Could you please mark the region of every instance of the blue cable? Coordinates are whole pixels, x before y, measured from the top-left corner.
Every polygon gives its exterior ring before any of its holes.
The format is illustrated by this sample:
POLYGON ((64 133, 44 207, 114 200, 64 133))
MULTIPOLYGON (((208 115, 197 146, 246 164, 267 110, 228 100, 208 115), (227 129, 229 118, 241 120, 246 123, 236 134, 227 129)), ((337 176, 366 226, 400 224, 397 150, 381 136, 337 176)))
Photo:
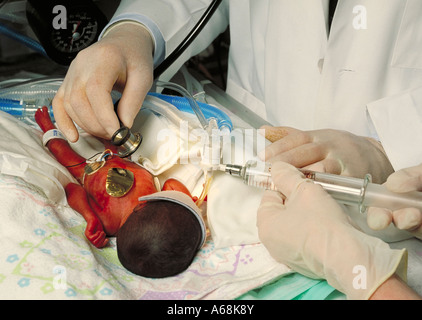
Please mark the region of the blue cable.
POLYGON ((0 24, 0 33, 4 34, 6 36, 19 42, 41 54, 48 58, 48 56, 42 45, 35 40, 31 38, 24 35, 20 34, 1 23, 0 24))

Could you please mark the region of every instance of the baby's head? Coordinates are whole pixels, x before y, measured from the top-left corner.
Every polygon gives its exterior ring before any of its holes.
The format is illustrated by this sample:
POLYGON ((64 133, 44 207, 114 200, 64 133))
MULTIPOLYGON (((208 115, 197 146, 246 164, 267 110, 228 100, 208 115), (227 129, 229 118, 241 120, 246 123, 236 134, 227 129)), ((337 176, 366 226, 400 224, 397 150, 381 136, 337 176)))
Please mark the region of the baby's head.
POLYGON ((155 278, 161 278, 176 275, 186 270, 205 241, 206 233, 205 224, 198 208, 189 196, 179 191, 163 191, 139 199, 142 201, 147 201, 137 206, 118 232, 117 237, 117 249, 119 260, 125 268, 134 273, 141 276, 155 278))

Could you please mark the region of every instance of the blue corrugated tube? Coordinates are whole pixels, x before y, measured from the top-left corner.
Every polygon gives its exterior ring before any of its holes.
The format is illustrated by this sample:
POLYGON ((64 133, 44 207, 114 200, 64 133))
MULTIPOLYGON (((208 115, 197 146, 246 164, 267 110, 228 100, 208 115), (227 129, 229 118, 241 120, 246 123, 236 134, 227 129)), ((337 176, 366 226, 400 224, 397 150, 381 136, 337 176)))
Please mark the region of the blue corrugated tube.
POLYGON ((48 57, 47 53, 46 52, 40 43, 39 43, 35 40, 24 35, 20 34, 1 23, 0 24, 0 33, 4 34, 4 35, 17 41, 34 50, 40 53, 46 57, 48 57))
MULTIPOLYGON (((34 105, 28 105, 22 101, 11 99, 0 98, 0 110, 5 112, 17 118, 30 124, 33 124, 35 113, 38 107, 34 105)), ((50 104, 49 108, 49 114, 54 122, 54 118, 52 106, 50 104)))
MULTIPOLYGON (((207 120, 214 118, 217 120, 217 123, 220 130, 226 127, 231 131, 233 129, 233 125, 231 120, 226 113, 219 109, 215 107, 201 102, 197 102, 197 103, 201 110, 207 120)), ((147 94, 159 98, 175 106, 179 111, 186 112, 194 114, 192 108, 189 103, 187 98, 183 97, 168 95, 161 94, 159 93, 151 92, 147 94)))

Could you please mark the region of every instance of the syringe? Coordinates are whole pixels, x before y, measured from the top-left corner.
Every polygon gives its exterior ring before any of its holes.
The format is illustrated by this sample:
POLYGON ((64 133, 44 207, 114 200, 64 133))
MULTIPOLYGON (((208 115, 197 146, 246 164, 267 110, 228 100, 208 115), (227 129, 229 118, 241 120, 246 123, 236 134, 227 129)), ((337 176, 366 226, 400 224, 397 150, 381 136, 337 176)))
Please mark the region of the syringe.
MULTIPOLYGON (((371 182, 371 176, 368 174, 362 179, 312 171, 308 170, 301 170, 305 176, 307 178, 322 186, 328 193, 340 203, 351 205, 359 205, 361 213, 365 212, 367 207, 379 207, 394 210, 413 207, 422 210, 422 192, 395 193, 390 191, 383 185, 376 184, 371 182)), ((271 165, 267 163, 252 160, 247 162, 244 166, 230 164, 220 165, 219 170, 223 171, 230 175, 242 178, 247 185, 270 190, 277 190, 271 178, 271 165)))

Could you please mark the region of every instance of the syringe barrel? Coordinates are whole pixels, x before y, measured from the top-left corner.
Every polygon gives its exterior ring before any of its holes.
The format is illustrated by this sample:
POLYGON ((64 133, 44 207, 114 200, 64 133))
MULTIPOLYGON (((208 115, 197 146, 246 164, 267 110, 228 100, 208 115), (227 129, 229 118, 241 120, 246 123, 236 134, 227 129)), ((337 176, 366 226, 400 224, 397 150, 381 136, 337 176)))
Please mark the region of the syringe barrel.
POLYGON ((303 170, 303 172, 307 178, 311 179, 322 186, 331 196, 341 203, 353 205, 359 205, 362 213, 366 207, 375 207, 386 208, 392 210, 396 210, 404 208, 417 208, 422 210, 422 192, 397 193, 390 191, 383 185, 375 184, 371 183, 370 174, 363 179, 349 177, 324 173, 303 170))
POLYGON ((363 179, 356 178, 337 175, 325 173, 315 172, 314 171, 302 170, 305 176, 306 177, 312 180, 317 184, 321 185, 328 193, 340 203, 354 205, 361 204, 366 184, 370 181, 370 176, 368 176, 363 179))
POLYGON ((387 208, 391 210, 396 210, 406 208, 416 208, 422 211, 422 192, 415 191, 411 192, 403 193, 397 193, 389 191, 384 185, 373 184, 369 183, 366 188, 362 204, 366 207, 374 207, 387 208))
POLYGON ((263 189, 272 190, 277 190, 272 180, 270 168, 272 166, 268 163, 260 162, 253 160, 249 160, 245 165, 242 170, 242 177, 244 181, 247 185, 252 186, 263 189))
MULTIPOLYGON (((363 179, 305 170, 301 170, 305 177, 320 185, 335 199, 340 203, 351 205, 359 205, 361 212, 368 207, 378 207, 392 210, 396 210, 404 208, 417 208, 422 211, 422 192, 395 193, 390 191, 383 185, 375 184, 371 183, 371 177, 368 173, 363 179)), ((266 189, 277 190, 271 178, 271 168, 270 164, 254 161, 248 161, 245 166, 235 165, 229 165, 225 166, 225 172, 234 176, 241 177, 246 184, 256 187, 266 189)))

